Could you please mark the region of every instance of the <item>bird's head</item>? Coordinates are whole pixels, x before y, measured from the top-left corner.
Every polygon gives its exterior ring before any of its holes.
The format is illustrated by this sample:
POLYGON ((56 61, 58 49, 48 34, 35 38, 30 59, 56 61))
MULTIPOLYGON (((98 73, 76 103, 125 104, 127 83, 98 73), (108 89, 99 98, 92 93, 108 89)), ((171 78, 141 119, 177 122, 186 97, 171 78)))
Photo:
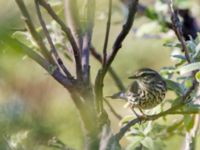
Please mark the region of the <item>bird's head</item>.
POLYGON ((162 80, 162 78, 159 74, 159 73, 154 70, 147 68, 142 68, 144 69, 140 69, 133 74, 133 75, 128 78, 130 79, 134 79, 138 82, 142 84, 150 84, 154 82, 162 80))

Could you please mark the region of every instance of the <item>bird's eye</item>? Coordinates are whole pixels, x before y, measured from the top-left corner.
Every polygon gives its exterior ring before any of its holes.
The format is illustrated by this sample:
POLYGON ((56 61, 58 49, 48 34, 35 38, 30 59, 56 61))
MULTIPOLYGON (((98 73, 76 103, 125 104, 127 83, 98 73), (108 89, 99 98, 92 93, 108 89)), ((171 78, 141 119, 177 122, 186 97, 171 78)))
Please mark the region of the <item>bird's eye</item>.
POLYGON ((145 80, 149 79, 150 76, 148 75, 143 77, 145 80))

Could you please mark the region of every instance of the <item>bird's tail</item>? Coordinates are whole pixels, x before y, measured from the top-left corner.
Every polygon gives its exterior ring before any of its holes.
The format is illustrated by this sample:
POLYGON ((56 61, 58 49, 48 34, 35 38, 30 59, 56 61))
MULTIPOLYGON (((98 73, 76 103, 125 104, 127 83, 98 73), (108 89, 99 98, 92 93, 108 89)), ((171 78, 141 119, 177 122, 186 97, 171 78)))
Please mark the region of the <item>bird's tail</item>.
POLYGON ((119 99, 127 100, 126 99, 126 97, 125 92, 121 91, 119 92, 114 94, 110 96, 106 96, 106 98, 119 99))

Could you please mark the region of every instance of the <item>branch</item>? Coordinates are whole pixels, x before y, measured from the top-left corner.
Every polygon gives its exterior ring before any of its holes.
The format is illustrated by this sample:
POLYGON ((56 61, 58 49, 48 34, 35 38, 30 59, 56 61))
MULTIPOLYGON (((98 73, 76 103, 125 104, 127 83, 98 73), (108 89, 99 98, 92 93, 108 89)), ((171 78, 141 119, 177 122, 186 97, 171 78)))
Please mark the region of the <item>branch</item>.
POLYGON ((86 17, 86 23, 83 25, 85 26, 83 38, 82 56, 82 60, 83 76, 85 82, 86 80, 86 83, 89 83, 90 78, 89 80, 90 75, 89 77, 90 72, 89 67, 90 67, 89 64, 89 55, 91 44, 92 35, 93 31, 94 24, 95 10, 95 0, 87 0, 86 3, 86 15, 85 13, 86 17))
POLYGON ((49 14, 61 27, 61 28, 67 36, 70 43, 72 47, 74 54, 75 61, 76 63, 76 68, 77 78, 80 79, 82 78, 82 73, 81 68, 82 68, 80 56, 80 51, 72 34, 71 31, 64 23, 57 15, 48 3, 43 0, 38 0, 40 5, 46 9, 49 14))
POLYGON ((109 6, 108 17, 106 31, 104 44, 103 51, 103 64, 102 62, 104 68, 105 64, 106 66, 107 56, 107 48, 109 37, 110 29, 111 21, 112 7, 112 0, 109 0, 109 6))
POLYGON ((10 37, 4 36, 4 41, 7 45, 13 49, 20 51, 21 51, 26 54, 32 59, 35 61, 54 77, 58 82, 66 88, 68 89, 72 89, 73 83, 61 73, 60 72, 57 68, 54 69, 52 65, 53 64, 51 64, 30 48, 27 46, 23 44, 17 40, 13 39, 10 37))
POLYGON ((122 43, 125 38, 129 32, 133 24, 134 18, 137 11, 137 7, 138 3, 139 0, 129 0, 128 3, 129 1, 128 9, 129 11, 126 23, 124 24, 122 29, 115 42, 114 43, 112 51, 108 58, 108 60, 107 60, 105 68, 103 68, 104 71, 102 72, 106 72, 104 74, 108 71, 107 70, 113 61, 118 52, 122 45, 122 43))
POLYGON ((39 5, 38 0, 35 0, 36 9, 38 18, 39 20, 45 35, 47 39, 51 49, 51 51, 55 58, 58 64, 62 69, 69 79, 73 79, 72 75, 71 74, 64 65, 62 60, 59 56, 57 52, 56 47, 55 47, 48 31, 44 20, 43 20, 39 5))
POLYGON ((39 47, 43 56, 47 59, 50 63, 55 65, 55 63, 48 50, 43 42, 42 38, 41 37, 37 32, 32 21, 27 9, 26 8, 25 4, 24 4, 23 0, 15 0, 23 16, 23 18, 27 27, 28 30, 31 34, 33 38, 39 47))
MULTIPOLYGON (((187 47, 186 42, 184 39, 184 37, 182 31, 182 26, 180 21, 177 15, 174 10, 173 5, 173 4, 172 0, 168 0, 168 5, 171 15, 172 26, 175 33, 177 37, 181 44, 183 52, 184 52, 185 56, 186 59, 189 64, 191 63, 191 61, 189 55, 189 51, 187 47)), ((192 82, 193 86, 195 86, 197 85, 197 82, 195 78, 195 75, 197 71, 193 71, 192 74, 193 77, 194 75, 193 84, 192 82)))
POLYGON ((189 52, 187 47, 186 42, 184 39, 184 38, 182 30, 182 25, 178 17, 176 11, 175 13, 173 5, 172 0, 168 0, 168 4, 171 15, 172 26, 175 33, 177 37, 181 44, 182 48, 182 50, 185 54, 186 60, 189 62, 187 63, 191 63, 190 57, 189 56, 189 52))
POLYGON ((137 8, 138 0, 129 0, 129 11, 127 20, 123 26, 123 27, 116 40, 114 43, 111 53, 107 59, 106 64, 103 68, 100 69, 97 75, 95 82, 95 86, 96 102, 97 111, 101 113, 103 109, 103 98, 102 100, 103 94, 103 81, 106 74, 114 59, 117 54, 117 53, 121 47, 123 41, 127 35, 131 28, 133 23, 135 14, 136 14, 137 8))

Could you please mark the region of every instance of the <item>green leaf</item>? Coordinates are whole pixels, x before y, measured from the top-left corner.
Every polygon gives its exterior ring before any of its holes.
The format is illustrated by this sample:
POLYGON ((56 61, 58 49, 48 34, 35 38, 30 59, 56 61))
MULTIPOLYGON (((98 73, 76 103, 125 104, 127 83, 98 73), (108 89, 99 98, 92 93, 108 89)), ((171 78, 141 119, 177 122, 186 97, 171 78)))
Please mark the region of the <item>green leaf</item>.
POLYGON ((187 88, 191 87, 193 83, 191 79, 186 79, 184 84, 186 88, 187 88))
MULTIPOLYGON (((131 140, 130 144, 127 146, 125 150, 133 150, 137 147, 140 142, 141 141, 145 138, 142 136, 134 136, 131 140)), ((129 140, 130 140, 130 139, 129 138, 129 140)))
POLYGON ((200 105, 196 104, 187 104, 187 106, 186 104, 184 108, 186 108, 183 110, 188 111, 194 111, 192 112, 196 111, 196 112, 200 111, 200 105))
POLYGON ((178 83, 171 80, 165 79, 165 81, 167 85, 167 89, 170 90, 174 91, 177 95, 182 95, 183 93, 183 87, 178 83))
POLYGON ((178 71, 179 71, 181 75, 187 73, 200 69, 200 62, 194 62, 196 63, 192 63, 184 66, 178 69, 178 71))
POLYGON ((128 133, 127 131, 126 138, 128 139, 132 139, 134 135, 135 137, 137 135, 138 136, 142 135, 140 136, 143 136, 143 133, 137 129, 135 128, 131 128, 131 129, 128 133))
POLYGON ((30 46, 28 47, 33 47, 37 48, 38 47, 37 44, 30 34, 31 33, 25 32, 17 31, 13 33, 11 37, 14 39, 16 39, 23 43, 24 44, 30 46))
POLYGON ((142 145, 150 150, 154 150, 155 148, 154 147, 154 143, 152 138, 147 136, 147 137, 144 138, 141 142, 142 145))
POLYGON ((187 45, 189 50, 194 51, 195 51, 197 45, 195 45, 197 44, 193 42, 195 41, 190 41, 192 40, 188 41, 187 40, 187 45))
POLYGON ((194 124, 194 119, 195 121, 194 116, 195 115, 190 115, 186 114, 185 116, 184 114, 184 125, 186 130, 189 131, 191 130, 194 124))
POLYGON ((179 128, 183 123, 183 122, 182 118, 181 120, 175 122, 174 121, 172 125, 166 128, 166 130, 168 133, 173 132, 179 128))
POLYGON ((181 55, 171 55, 172 57, 177 58, 181 60, 186 60, 185 56, 181 55))
POLYGON ((147 8, 145 12, 145 13, 148 18, 153 20, 158 19, 158 16, 155 10, 151 8, 147 8))
POLYGON ((143 132, 144 134, 145 135, 146 135, 151 132, 152 128, 153 130, 152 122, 148 122, 147 126, 146 127, 143 132))
POLYGON ((163 46, 168 47, 173 47, 174 48, 175 47, 180 48, 181 46, 182 45, 178 42, 167 42, 163 44, 163 46))
POLYGON ((199 82, 200 82, 200 71, 198 71, 195 75, 196 80, 199 82))

